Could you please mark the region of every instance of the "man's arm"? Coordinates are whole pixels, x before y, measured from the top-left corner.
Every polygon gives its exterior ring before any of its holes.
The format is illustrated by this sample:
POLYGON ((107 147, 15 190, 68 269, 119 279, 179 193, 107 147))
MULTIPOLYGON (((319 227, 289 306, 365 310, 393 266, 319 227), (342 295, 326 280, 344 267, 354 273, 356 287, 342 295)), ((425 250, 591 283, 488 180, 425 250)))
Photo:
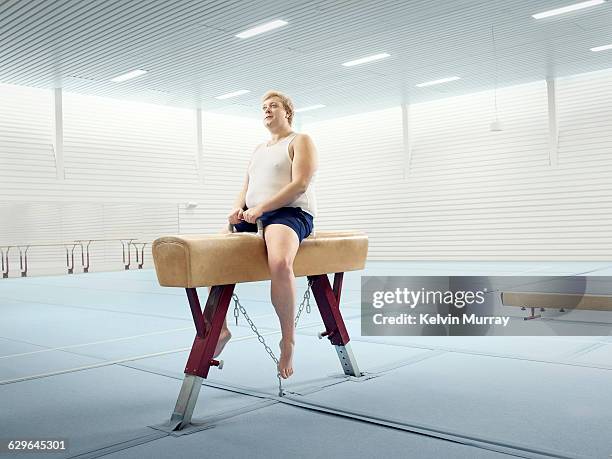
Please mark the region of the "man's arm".
POLYGON ((305 134, 300 134, 294 139, 293 144, 294 155, 292 166, 292 181, 267 201, 258 206, 262 212, 268 212, 282 207, 295 201, 299 196, 305 192, 317 167, 317 151, 311 138, 305 134))
POLYGON ((245 179, 243 187, 236 200, 234 206, 234 208, 244 209, 246 206, 246 194, 248 189, 249 181, 249 171, 251 163, 252 162, 254 153, 256 152, 260 145, 258 145, 255 149, 251 155, 251 158, 247 166, 247 170, 245 179))
POLYGON ((243 187, 236 200, 232 212, 228 216, 228 222, 233 225, 239 224, 243 219, 243 210, 246 206, 246 195, 248 188, 249 180, 248 167, 247 170, 246 177, 244 182, 243 187))
POLYGON ((249 176, 248 171, 245 179, 242 189, 237 198, 234 205, 234 208, 237 208, 244 209, 244 208, 246 204, 246 195, 248 188, 249 180, 249 176))

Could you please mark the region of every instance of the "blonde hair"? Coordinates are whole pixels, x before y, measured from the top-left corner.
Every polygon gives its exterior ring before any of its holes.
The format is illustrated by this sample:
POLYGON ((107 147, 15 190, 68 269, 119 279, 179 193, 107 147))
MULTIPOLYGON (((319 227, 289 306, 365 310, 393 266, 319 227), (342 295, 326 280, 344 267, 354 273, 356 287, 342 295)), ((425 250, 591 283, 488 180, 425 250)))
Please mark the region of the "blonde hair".
POLYGON ((262 102, 272 97, 276 97, 279 98, 284 108, 288 115, 288 119, 289 125, 293 125, 292 124, 294 113, 294 105, 291 99, 286 95, 280 92, 272 90, 268 90, 262 98, 262 102))

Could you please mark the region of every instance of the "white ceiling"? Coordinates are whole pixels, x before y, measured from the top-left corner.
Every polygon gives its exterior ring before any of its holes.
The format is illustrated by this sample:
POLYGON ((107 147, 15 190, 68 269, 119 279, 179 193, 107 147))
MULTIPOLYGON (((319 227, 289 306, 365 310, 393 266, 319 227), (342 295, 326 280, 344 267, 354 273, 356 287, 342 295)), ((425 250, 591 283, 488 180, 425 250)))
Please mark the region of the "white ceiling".
POLYGON ((532 19, 531 14, 571 4, 579 0, 316 0, 306 1, 284 0, 0 0, 0 82, 46 88, 61 87, 68 91, 188 107, 200 107, 208 111, 239 115, 258 115, 259 96, 270 87, 292 95, 297 107, 323 103, 328 107, 301 115, 304 119, 315 120, 400 105, 403 97, 416 102, 493 88, 496 73, 499 87, 544 79, 547 75, 562 76, 612 67, 612 50, 593 53, 589 48, 612 43, 612 2, 564 15, 541 20, 532 19), (289 25, 249 39, 236 39, 235 34, 273 19, 284 19, 289 25), (354 67, 342 67, 343 62, 382 52, 390 53, 391 58, 354 67), (122 83, 111 83, 110 78, 134 69, 147 69, 147 75, 122 83), (428 88, 416 88, 414 84, 456 75, 462 80, 428 88), (252 93, 228 100, 215 100, 215 96, 242 89, 249 89, 252 93), (497 49, 497 73, 494 57, 492 25, 497 49))

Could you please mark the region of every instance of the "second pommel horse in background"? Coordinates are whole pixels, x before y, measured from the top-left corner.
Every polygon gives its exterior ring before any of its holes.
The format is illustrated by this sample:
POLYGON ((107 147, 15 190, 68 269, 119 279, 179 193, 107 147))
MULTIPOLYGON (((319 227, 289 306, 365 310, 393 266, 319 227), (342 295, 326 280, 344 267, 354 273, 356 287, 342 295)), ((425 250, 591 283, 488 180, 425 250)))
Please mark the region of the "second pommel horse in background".
MULTIPOLYGON (((179 396, 167 430, 181 430, 189 425, 203 380, 207 377, 211 366, 219 366, 219 361, 212 358, 235 287, 237 283, 270 280, 265 243, 260 230, 260 235, 252 233, 235 233, 204 236, 169 236, 159 238, 153 242, 152 251, 158 281, 161 286, 185 288, 196 330, 196 334, 185 369, 185 375, 179 396), (203 312, 196 291, 197 287, 212 287, 203 312)), ((348 376, 362 376, 349 345, 350 339, 339 308, 344 272, 364 269, 368 247, 367 234, 355 231, 329 232, 319 231, 302 241, 294 262, 294 273, 296 277, 307 276, 326 330, 321 335, 326 336, 335 347, 344 372, 348 376), (328 278, 328 273, 334 273, 333 287, 328 278)))

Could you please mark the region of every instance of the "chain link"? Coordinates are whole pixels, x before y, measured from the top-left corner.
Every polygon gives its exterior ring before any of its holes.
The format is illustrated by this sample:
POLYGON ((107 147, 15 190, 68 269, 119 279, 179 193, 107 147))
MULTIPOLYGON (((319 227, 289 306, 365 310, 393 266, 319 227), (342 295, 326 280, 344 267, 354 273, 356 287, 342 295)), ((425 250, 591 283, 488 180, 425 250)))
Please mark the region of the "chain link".
POLYGON ((306 311, 309 315, 311 311, 310 300, 310 290, 312 286, 312 279, 309 278, 307 288, 301 303, 300 304, 295 319, 294 326, 297 326, 301 315, 304 309, 304 305, 306 307, 306 311))
MULTIPOLYGON (((256 327, 246 311, 246 310, 241 304, 235 292, 232 296, 234 301, 235 307, 239 308, 240 312, 242 313, 253 332, 257 335, 258 340, 264 347, 266 351, 271 358, 277 366, 278 369, 279 361, 272 350, 267 344, 265 340, 256 327)), ((279 389, 279 395, 281 398, 284 394, 282 387, 282 379, 279 371, 277 370, 277 376, 279 389)))
MULTIPOLYGON (((243 314, 252 331, 256 334, 258 340, 264 347, 267 353, 277 366, 278 370, 279 361, 275 354, 265 341, 264 337, 259 332, 257 328, 249 316, 246 310, 241 304, 237 295, 233 292, 232 297, 234 304, 234 310, 233 314, 237 325, 238 321, 239 312, 243 314)), ((294 324, 296 327, 305 305, 308 315, 311 309, 310 304, 310 289, 312 285, 312 280, 309 279, 307 288, 302 301, 299 307, 294 324)), ((279 395, 281 398, 284 394, 282 387, 282 379, 279 371, 277 371, 277 375, 279 391, 279 395)))

